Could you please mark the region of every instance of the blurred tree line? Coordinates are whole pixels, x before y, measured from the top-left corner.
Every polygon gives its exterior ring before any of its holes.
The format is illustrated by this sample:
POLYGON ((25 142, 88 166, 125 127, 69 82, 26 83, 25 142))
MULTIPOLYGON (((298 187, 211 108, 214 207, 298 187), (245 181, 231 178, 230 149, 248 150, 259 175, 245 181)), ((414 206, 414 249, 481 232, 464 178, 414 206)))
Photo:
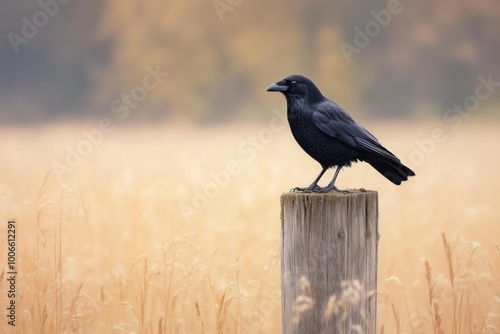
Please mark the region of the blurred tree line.
MULTIPOLYGON (((266 86, 290 73, 301 73, 313 79, 327 96, 336 99, 340 104, 377 117, 424 117, 441 113, 474 92, 478 76, 491 74, 500 81, 500 2, 492 0, 353 1, 335 2, 325 0, 276 2, 235 0, 175 1, 147 0, 140 1, 90 0, 83 2, 64 0, 40 0, 3 3, 0 15, 0 30, 4 36, 0 50, 0 121, 32 123, 56 119, 99 118, 112 112, 112 102, 142 84, 148 68, 158 68, 170 74, 157 88, 147 91, 147 95, 131 113, 130 120, 186 119, 202 123, 246 119, 267 119, 270 108, 283 106, 285 102, 265 94, 266 86), (27 20, 39 30, 29 39, 22 34, 27 20), (355 47, 358 51, 347 57, 341 43, 355 47), (365 34, 365 45, 360 45, 359 30, 365 34), (15 48, 16 35, 25 39, 15 48), (398 13, 383 16, 396 7, 398 13), (38 12, 45 12, 48 19, 44 25, 43 15, 38 12)), ((500 93, 486 103, 497 103, 500 93)))

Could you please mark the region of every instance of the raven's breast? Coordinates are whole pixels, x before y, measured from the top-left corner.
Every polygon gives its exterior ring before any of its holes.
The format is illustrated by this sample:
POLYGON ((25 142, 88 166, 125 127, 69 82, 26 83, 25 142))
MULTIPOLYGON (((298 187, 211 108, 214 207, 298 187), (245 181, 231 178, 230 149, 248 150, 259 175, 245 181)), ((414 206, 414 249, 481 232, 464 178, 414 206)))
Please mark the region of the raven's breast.
POLYGON ((295 139, 304 151, 323 166, 349 166, 351 162, 357 161, 357 149, 349 146, 338 140, 323 133, 314 123, 310 114, 293 112, 288 111, 288 119, 292 133, 295 139))

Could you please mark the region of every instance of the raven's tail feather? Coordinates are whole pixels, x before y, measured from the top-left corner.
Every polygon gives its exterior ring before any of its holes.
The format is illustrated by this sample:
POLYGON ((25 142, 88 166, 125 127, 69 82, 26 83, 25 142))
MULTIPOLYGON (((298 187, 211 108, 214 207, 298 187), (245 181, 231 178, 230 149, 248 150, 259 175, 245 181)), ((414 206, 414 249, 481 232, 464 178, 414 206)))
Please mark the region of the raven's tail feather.
POLYGON ((415 174, 412 170, 405 166, 401 163, 398 164, 394 162, 385 160, 376 160, 372 161, 366 161, 385 177, 396 185, 400 185, 402 181, 407 181, 409 176, 415 176, 415 174))

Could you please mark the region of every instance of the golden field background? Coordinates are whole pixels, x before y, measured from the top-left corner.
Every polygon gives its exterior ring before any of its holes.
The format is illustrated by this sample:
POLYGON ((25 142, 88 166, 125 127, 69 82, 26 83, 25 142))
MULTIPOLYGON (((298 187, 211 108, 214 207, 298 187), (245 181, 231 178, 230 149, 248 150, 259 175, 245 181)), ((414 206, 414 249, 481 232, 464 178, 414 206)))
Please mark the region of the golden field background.
MULTIPOLYGON (((50 168, 54 161, 64 162, 66 145, 74 146, 83 139, 82 129, 92 130, 96 124, 62 124, 37 127, 4 127, 0 132, 0 217, 16 219, 18 249, 17 326, 13 329, 2 320, 0 328, 8 333, 280 333, 280 315, 279 196, 293 187, 308 185, 319 172, 319 165, 302 152, 285 126, 270 132, 266 125, 217 126, 201 128, 176 126, 117 126, 79 165, 59 180, 50 168), (210 173, 223 171, 229 161, 236 161, 239 171, 187 221, 178 208, 192 205, 194 196, 211 181, 210 173), (251 147, 251 137, 269 133, 252 154, 241 150, 251 147)), ((367 164, 357 164, 341 173, 337 182, 340 188, 365 188, 379 191, 379 258, 378 333, 497 333, 500 328, 500 250, 497 244, 500 238, 500 217, 497 192, 500 185, 498 174, 500 135, 497 124, 468 120, 455 130, 440 122, 413 124, 398 122, 364 124, 381 142, 415 170, 417 176, 399 187, 393 186, 367 164), (408 161, 418 147, 414 141, 429 138, 434 128, 441 128, 447 137, 417 165, 408 161), (433 297, 431 307, 424 259, 428 259, 433 297), (449 245, 447 257, 441 233, 445 233, 449 245)), ((5 281, 2 277, 0 288, 0 308, 7 304, 5 281)), ((0 246, 5 247, 6 225, 0 228, 0 246)), ((331 172, 321 183, 326 184, 331 172)))

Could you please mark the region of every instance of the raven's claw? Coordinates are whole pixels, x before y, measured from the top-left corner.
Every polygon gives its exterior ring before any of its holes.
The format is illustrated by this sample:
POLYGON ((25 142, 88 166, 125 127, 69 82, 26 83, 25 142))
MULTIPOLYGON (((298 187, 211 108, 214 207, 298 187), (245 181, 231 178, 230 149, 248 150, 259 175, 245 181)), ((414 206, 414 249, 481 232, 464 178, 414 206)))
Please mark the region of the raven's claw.
POLYGON ((337 192, 344 193, 349 193, 349 191, 347 190, 341 190, 334 186, 328 186, 324 187, 318 187, 313 190, 313 192, 320 193, 327 193, 333 190, 337 192))
POLYGON ((316 192, 316 189, 320 188, 320 187, 316 185, 312 186, 313 185, 306 187, 296 187, 292 189, 291 188, 291 192, 316 192))

